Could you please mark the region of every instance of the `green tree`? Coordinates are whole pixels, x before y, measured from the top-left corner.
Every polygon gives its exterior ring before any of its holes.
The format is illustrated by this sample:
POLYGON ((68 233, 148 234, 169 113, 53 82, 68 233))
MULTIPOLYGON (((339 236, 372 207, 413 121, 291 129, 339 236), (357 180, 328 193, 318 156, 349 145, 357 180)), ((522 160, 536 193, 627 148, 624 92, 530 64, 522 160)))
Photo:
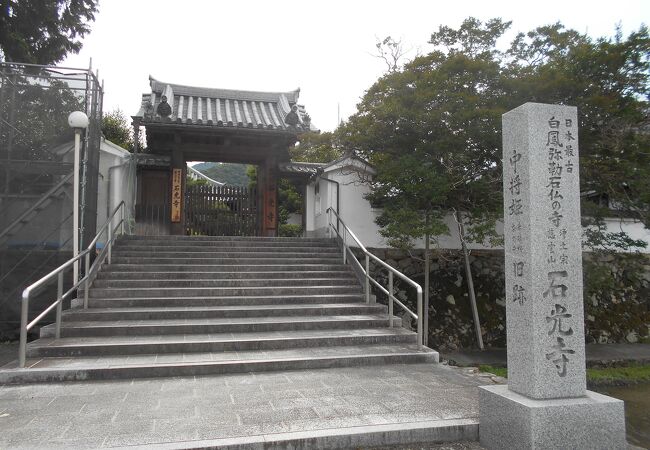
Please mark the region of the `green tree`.
POLYGON ((122 111, 117 109, 104 115, 102 119, 102 133, 106 139, 124 148, 133 153, 134 147, 133 133, 128 120, 122 111))
POLYGON ((27 63, 48 65, 57 63, 63 60, 68 53, 78 53, 82 46, 81 40, 90 30, 89 24, 94 21, 97 10, 97 0, 0 0, 0 60, 27 63))
MULTIPOLYGON (((371 183, 370 201, 384 207, 377 221, 390 246, 411 248, 415 239, 424 238, 425 245, 425 323, 427 323, 430 245, 435 243, 436 237, 449 232, 445 219, 451 212, 458 219, 463 248, 466 239, 482 241, 489 236, 495 238, 494 225, 501 212, 501 200, 493 191, 500 191, 500 117, 507 110, 508 100, 504 98, 502 72, 499 62, 500 53, 493 50, 494 43, 509 26, 497 18, 484 24, 469 18, 458 31, 443 27, 431 37, 431 43, 442 48, 408 62, 402 70, 392 71, 376 82, 362 99, 357 112, 339 132, 340 141, 365 157, 376 167, 378 174, 371 183)), ((480 341, 480 331, 477 324, 477 337, 480 341)))
MULTIPOLYGON (((67 122, 68 115, 73 111, 83 109, 83 100, 66 83, 46 76, 34 77, 25 77, 21 75, 10 75, 10 81, 5 88, 5 101, 0 104, 0 158, 29 161, 55 161, 63 159, 59 146, 70 143, 75 137, 67 122)), ((0 175, 0 185, 9 192, 27 194, 38 194, 49 188, 57 177, 46 171, 36 176, 31 172, 20 170, 1 170, 0 175)), ((68 152, 71 147, 67 145, 68 152)))
MULTIPOLYGON (((644 26, 624 40, 619 31, 613 39, 593 39, 557 24, 539 28, 516 37, 507 51, 498 51, 496 43, 511 24, 497 18, 483 23, 470 17, 457 29, 442 27, 430 37, 434 50, 383 76, 368 91, 361 102, 357 113, 336 132, 342 147, 352 149, 372 163, 379 172, 371 184, 370 200, 384 208, 377 221, 390 245, 410 248, 416 238, 424 238, 427 245, 435 243, 435 237, 450 231, 443 218, 455 217, 466 257, 466 241, 495 240, 494 223, 502 215, 501 144, 501 114, 528 101, 577 105, 580 123, 581 191, 601 195, 602 203, 583 202, 583 217, 588 217, 596 226, 588 236, 592 242, 616 242, 628 248, 633 241, 620 236, 603 236, 602 218, 613 214, 640 219, 648 227, 650 210, 650 139, 648 115, 650 42, 644 26)), ((465 264, 471 299, 471 272, 465 264)), ((425 270, 425 291, 428 284, 428 266, 425 270)))
POLYGON ((289 149, 290 156, 292 161, 319 163, 325 163, 330 162, 340 157, 343 152, 334 144, 334 134, 330 132, 314 133, 316 132, 309 132, 299 135, 299 142, 293 147, 289 149))
MULTIPOLYGON (((582 201, 583 217, 587 222, 602 230, 602 217, 607 216, 634 218, 650 227, 650 135, 649 131, 650 67, 650 37, 644 25, 624 39, 619 28, 613 38, 599 38, 594 40, 573 30, 566 30, 561 23, 541 27, 515 38, 508 53, 512 73, 508 93, 519 103, 533 101, 574 105, 578 107, 580 131, 581 192, 593 193, 600 202, 582 201)), ((600 233, 587 235, 597 241, 610 240, 600 233)))
POLYGON ((191 187, 200 186, 207 186, 209 185, 208 181, 202 178, 200 178, 194 179, 188 176, 186 178, 186 186, 187 188, 191 187))
POLYGON ((231 163, 204 163, 200 164, 197 164, 194 168, 209 177, 215 180, 229 185, 238 186, 248 186, 249 179, 247 175, 247 165, 231 163))

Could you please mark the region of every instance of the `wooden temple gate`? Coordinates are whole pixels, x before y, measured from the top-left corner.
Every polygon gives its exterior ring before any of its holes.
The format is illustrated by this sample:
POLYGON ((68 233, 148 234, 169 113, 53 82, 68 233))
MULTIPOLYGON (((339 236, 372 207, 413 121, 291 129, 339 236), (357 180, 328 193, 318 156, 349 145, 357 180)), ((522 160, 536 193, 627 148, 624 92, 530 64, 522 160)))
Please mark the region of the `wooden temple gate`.
POLYGON ((290 161, 289 148, 295 144, 299 134, 311 129, 309 117, 301 106, 297 105, 299 90, 288 92, 258 92, 194 87, 160 82, 150 77, 151 93, 143 94, 140 111, 133 118, 136 146, 139 141, 140 127, 144 128, 146 135, 146 152, 136 151, 138 158, 138 216, 136 228, 139 234, 269 236, 276 236, 278 232, 278 199, 277 184, 280 165, 290 161), (256 165, 257 169, 257 190, 230 186, 210 187, 194 187, 186 185, 187 161, 207 161, 256 165))
POLYGON ((200 185, 198 186, 187 186, 185 193, 185 226, 187 235, 232 236, 257 236, 259 232, 259 214, 257 189, 235 186, 220 186, 200 185))

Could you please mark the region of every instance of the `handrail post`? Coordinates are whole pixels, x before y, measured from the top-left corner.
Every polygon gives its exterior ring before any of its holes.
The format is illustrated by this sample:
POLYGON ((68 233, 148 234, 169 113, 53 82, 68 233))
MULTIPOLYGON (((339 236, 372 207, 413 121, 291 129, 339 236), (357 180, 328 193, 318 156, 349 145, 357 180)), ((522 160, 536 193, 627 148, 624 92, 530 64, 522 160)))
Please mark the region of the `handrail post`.
POLYGON ((119 234, 124 235, 125 233, 125 204, 123 203, 122 202, 120 206, 121 210, 121 223, 120 221, 121 233, 119 234))
POLYGON ((63 271, 58 273, 57 296, 57 301, 59 302, 56 309, 56 313, 55 338, 58 339, 60 338, 61 330, 62 302, 63 294, 63 271))
POLYGON ((106 244, 108 247, 107 261, 109 265, 111 264, 112 254, 112 223, 110 223, 107 232, 107 242, 106 244))
POLYGON ((89 290, 90 284, 90 276, 89 272, 90 262, 90 252, 89 252, 85 254, 85 272, 86 278, 84 288, 84 309, 87 309, 88 307, 89 290))
POLYGON ((332 224, 331 209, 329 209, 327 210, 328 218, 328 237, 331 238, 332 238, 332 229, 333 225, 332 224))
POLYGON ((418 315, 417 326, 418 344, 421 348, 424 346, 423 341, 423 309, 422 292, 419 288, 417 291, 417 317, 418 315))
POLYGON ((389 327, 393 328, 393 320, 394 306, 393 299, 394 285, 393 272, 389 270, 389 287, 388 291, 389 291, 388 313, 389 323, 389 327))
POLYGON ((347 255, 347 233, 344 229, 343 236, 343 264, 346 264, 347 260, 346 253, 347 255))
POLYGON ((365 295, 365 299, 366 303, 370 303, 370 275, 369 271, 370 269, 369 260, 369 256, 366 252, 365 259, 365 270, 366 274, 365 281, 365 289, 364 287, 365 295))
POLYGON ((19 354, 19 367, 24 369, 26 361, 27 328, 28 317, 29 299, 29 292, 26 296, 23 292, 21 311, 21 327, 20 331, 19 354))

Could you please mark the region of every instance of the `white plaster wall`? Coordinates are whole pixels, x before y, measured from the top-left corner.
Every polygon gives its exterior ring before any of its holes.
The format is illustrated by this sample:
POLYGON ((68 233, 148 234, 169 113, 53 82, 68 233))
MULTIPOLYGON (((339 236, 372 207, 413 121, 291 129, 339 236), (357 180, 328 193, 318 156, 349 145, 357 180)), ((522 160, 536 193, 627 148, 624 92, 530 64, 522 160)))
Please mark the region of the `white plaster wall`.
POLYGON ((314 185, 315 184, 311 183, 306 186, 305 193, 305 236, 313 235, 315 229, 315 225, 314 194, 314 185))
MULTIPOLYGON (((340 183, 340 214, 346 224, 355 234, 366 247, 383 248, 389 247, 386 241, 379 233, 379 227, 375 221, 381 210, 371 208, 370 204, 363 196, 369 192, 369 186, 360 182, 358 175, 346 169, 325 173, 322 177, 334 180, 340 183)), ((314 183, 309 185, 307 191, 307 230, 312 235, 324 237, 327 233, 327 220, 326 211, 329 206, 336 207, 336 186, 323 180, 319 180, 321 192, 322 214, 314 214, 314 210, 308 207, 314 203, 314 183)), ((648 247, 640 250, 646 253, 650 253, 650 230, 645 229, 642 223, 630 220, 606 219, 607 230, 612 232, 625 231, 632 239, 641 239, 648 243, 648 247)), ((460 249, 461 245, 457 225, 451 213, 444 219, 449 229, 449 234, 437 237, 436 247, 446 249, 460 249)), ((479 250, 502 249, 502 246, 492 246, 488 243, 479 244, 469 242, 467 248, 479 250)), ((424 239, 414 241, 414 247, 418 249, 424 248, 424 239)), ((498 235, 503 234, 503 223, 499 221, 496 225, 498 235)))
POLYGON ((368 185, 361 183, 357 173, 346 170, 339 170, 328 174, 334 179, 340 183, 341 192, 340 197, 341 201, 340 214, 343 220, 352 231, 363 244, 368 247, 386 247, 387 245, 379 233, 379 228, 375 221, 375 217, 382 211, 373 209, 370 204, 364 197, 370 190, 368 185))
POLYGON ((615 218, 604 219, 607 227, 607 231, 616 233, 622 231, 628 234, 630 238, 644 241, 648 244, 645 249, 631 249, 634 251, 638 250, 643 253, 650 253, 650 231, 644 227, 643 223, 629 219, 623 220, 615 218))
POLYGON ((331 205, 335 207, 336 197, 335 193, 336 187, 326 181, 318 178, 315 182, 319 184, 320 194, 315 196, 314 231, 317 236, 323 236, 326 232, 328 220, 327 215, 327 210, 331 205), (332 201, 332 193, 334 193, 334 201, 332 201))
MULTIPOLYGON (((126 200, 123 196, 124 190, 122 184, 128 182, 133 182, 136 180, 130 180, 125 176, 127 168, 123 165, 129 155, 128 152, 113 144, 106 141, 102 141, 100 148, 97 202, 97 219, 96 226, 98 232, 100 227, 104 225, 109 216, 121 201, 126 200)), ((98 241, 101 247, 106 241, 106 234, 105 231, 98 241)), ((113 229, 119 222, 119 217, 115 217, 113 224, 113 229)))
POLYGON ((121 164, 121 158, 105 152, 100 152, 99 167, 97 201, 97 221, 96 225, 98 228, 104 224, 107 219, 107 210, 110 205, 108 205, 109 191, 109 168, 121 164))

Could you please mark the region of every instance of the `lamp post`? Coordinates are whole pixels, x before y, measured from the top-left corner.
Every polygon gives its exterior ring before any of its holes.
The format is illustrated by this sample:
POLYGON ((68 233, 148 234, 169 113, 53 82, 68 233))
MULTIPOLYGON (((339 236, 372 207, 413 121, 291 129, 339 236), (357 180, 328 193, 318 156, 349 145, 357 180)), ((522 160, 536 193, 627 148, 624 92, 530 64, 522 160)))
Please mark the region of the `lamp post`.
MULTIPOLYGON (((74 129, 75 135, 74 158, 73 193, 73 257, 78 256, 79 252, 79 183, 80 161, 80 150, 81 134, 83 130, 87 128, 89 120, 86 114, 80 111, 74 111, 68 117, 68 123, 70 127, 74 129)), ((79 261, 75 261, 73 268, 73 284, 77 283, 79 279, 79 261)))

